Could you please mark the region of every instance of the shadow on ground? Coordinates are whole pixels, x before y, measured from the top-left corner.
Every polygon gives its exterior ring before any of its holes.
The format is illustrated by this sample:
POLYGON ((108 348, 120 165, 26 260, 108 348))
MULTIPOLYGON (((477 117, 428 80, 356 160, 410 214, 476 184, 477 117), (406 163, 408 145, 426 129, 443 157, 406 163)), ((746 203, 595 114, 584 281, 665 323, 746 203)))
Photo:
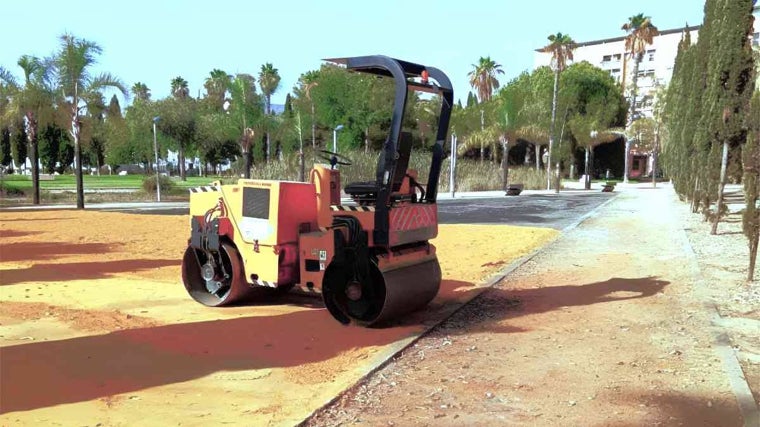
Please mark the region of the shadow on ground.
POLYGON ((116 274, 125 273, 134 273, 168 266, 179 265, 180 261, 173 259, 138 259, 134 260, 119 260, 96 262, 64 263, 58 264, 36 264, 26 268, 0 270, 0 286, 11 285, 26 282, 62 282, 74 280, 92 280, 106 278, 116 274))
POLYGON ((19 242, 15 243, 4 243, 3 246, 1 260, 5 262, 14 261, 37 261, 57 259, 69 255, 89 255, 100 254, 112 251, 118 244, 88 243, 82 243, 74 244, 70 243, 48 242, 19 242))
MULTIPOLYGON (((652 395, 651 392, 637 394, 630 394, 622 396, 631 406, 643 407, 647 412, 660 414, 661 419, 648 419, 648 424, 653 425, 704 427, 721 426, 728 427, 745 425, 742 417, 737 407, 720 400, 707 400, 703 397, 697 397, 684 394, 672 394, 652 395)), ((636 427, 642 425, 638 423, 618 422, 613 425, 624 427, 636 427)))
POLYGON ((465 334, 467 327, 476 325, 489 332, 504 333, 520 332, 521 330, 512 326, 500 323, 503 320, 520 316, 548 312, 571 306, 583 306, 650 297, 662 291, 670 282, 651 277, 633 279, 614 278, 604 281, 581 285, 560 285, 529 289, 492 288, 476 297, 476 302, 463 308, 463 317, 469 320, 465 324, 454 316, 441 326, 447 328, 454 328, 453 333, 461 332, 465 334))
MULTIPOLYGON (((327 360, 349 350, 373 346, 383 346, 423 331, 422 325, 407 317, 402 325, 391 328, 373 329, 341 325, 323 309, 301 308, 297 311, 274 316, 248 317, 120 330, 103 335, 89 336, 56 341, 30 343, 0 348, 0 393, 3 397, 0 407, 0 413, 29 410, 61 404, 85 401, 116 394, 132 392, 152 387, 193 380, 215 372, 298 366, 327 360)), ((445 280, 442 285, 443 293, 428 309, 416 314, 418 320, 442 317, 441 307, 473 290, 472 283, 445 280)), ((281 303, 314 305, 317 299, 295 295, 276 299, 281 303)), ((336 367, 336 372, 350 367, 336 367)), ((255 314, 255 305, 251 304, 251 312, 255 314)))

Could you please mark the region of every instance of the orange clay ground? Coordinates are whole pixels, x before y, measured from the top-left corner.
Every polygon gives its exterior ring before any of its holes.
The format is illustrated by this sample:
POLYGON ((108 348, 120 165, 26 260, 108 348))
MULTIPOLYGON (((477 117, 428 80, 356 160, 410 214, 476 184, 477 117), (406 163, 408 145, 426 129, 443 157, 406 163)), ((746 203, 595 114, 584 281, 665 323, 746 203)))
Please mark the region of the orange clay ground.
POLYGON ((103 212, 58 210, 54 211, 0 212, 0 425, 216 425, 223 424, 268 425, 294 425, 347 387, 431 324, 474 295, 478 283, 557 236, 554 230, 504 226, 442 225, 436 243, 444 279, 439 295, 426 310, 413 314, 391 329, 367 329, 343 326, 331 318, 317 298, 292 294, 262 305, 217 309, 206 308, 189 299, 180 281, 180 262, 189 233, 187 216, 135 215, 103 212))

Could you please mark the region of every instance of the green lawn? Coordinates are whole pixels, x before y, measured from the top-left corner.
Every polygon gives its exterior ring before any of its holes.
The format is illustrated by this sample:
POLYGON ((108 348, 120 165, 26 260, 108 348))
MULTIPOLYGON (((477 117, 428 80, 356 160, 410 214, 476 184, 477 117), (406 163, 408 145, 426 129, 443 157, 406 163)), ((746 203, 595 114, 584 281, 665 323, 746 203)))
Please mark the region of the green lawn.
MULTIPOLYGON (((146 177, 142 175, 131 175, 123 176, 113 175, 93 176, 87 175, 83 177, 84 181, 84 187, 89 189, 100 188, 137 189, 141 189, 143 180, 146 177)), ((76 183, 74 175, 59 175, 50 180, 40 180, 40 188, 43 190, 76 190, 76 183)), ((3 186, 10 189, 27 190, 32 188, 32 182, 30 177, 21 175, 7 175, 3 177, 3 186)), ((188 177, 186 181, 182 181, 177 178, 172 177, 175 188, 188 188, 207 184, 215 180, 221 178, 215 177, 188 177)))

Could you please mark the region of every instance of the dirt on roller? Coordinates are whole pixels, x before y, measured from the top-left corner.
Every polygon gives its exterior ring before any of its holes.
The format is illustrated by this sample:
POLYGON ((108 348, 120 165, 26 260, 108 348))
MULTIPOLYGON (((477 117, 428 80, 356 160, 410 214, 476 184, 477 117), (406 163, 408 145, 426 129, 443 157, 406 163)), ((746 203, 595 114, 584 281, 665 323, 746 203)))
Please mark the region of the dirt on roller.
POLYGON ((690 215, 668 186, 656 189, 627 189, 597 214, 556 241, 495 286, 478 297, 391 362, 308 420, 306 426, 466 426, 523 425, 558 426, 729 426, 756 425, 754 420, 743 418, 727 366, 717 347, 716 335, 727 334, 741 363, 743 373, 756 396, 760 386, 758 375, 760 301, 757 283, 744 284, 746 249, 735 214, 730 215, 719 236, 710 236, 698 217, 690 215), (730 327, 716 323, 715 307, 722 313, 732 314, 730 327), (688 228, 697 256, 692 253, 684 228, 688 228))
POLYGON ((502 226, 442 225, 436 241, 444 279, 440 293, 427 309, 413 315, 391 328, 371 329, 343 326, 329 316, 318 298, 293 295, 253 306, 208 309, 190 299, 180 281, 180 263, 189 233, 189 216, 128 215, 119 212, 63 211, 0 212, 0 425, 278 425, 295 425, 417 335, 477 292, 478 283, 504 266, 557 236, 555 230, 502 226), (513 239, 498 239, 508 234, 513 239))

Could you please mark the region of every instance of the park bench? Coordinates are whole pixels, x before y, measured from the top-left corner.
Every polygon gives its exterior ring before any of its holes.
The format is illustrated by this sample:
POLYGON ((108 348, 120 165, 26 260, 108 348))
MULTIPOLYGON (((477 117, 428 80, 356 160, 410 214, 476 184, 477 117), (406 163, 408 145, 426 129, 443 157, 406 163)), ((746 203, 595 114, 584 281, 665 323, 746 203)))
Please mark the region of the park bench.
POLYGON ((602 192, 611 192, 614 190, 615 184, 614 182, 605 182, 602 186, 602 192))
POLYGON ((506 191, 506 195, 511 196, 515 196, 519 195, 522 191, 524 187, 525 186, 521 183, 517 183, 513 184, 509 184, 506 191))

